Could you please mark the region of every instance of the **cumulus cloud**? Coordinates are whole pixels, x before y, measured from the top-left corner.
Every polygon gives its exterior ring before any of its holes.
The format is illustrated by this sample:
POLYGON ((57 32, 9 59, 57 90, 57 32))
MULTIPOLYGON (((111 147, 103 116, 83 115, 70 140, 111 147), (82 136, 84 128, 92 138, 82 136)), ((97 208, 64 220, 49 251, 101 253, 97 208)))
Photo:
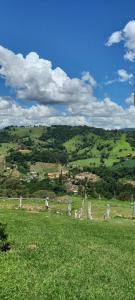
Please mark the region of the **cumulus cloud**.
POLYGON ((54 124, 59 125, 57 124, 74 125, 72 126, 79 125, 88 125, 88 123, 85 117, 81 115, 75 116, 71 116, 67 114, 64 111, 63 113, 51 107, 46 106, 37 104, 38 105, 33 105, 30 107, 23 107, 15 102, 14 100, 9 97, 0 97, 0 121, 1 119, 0 126, 2 128, 8 126, 14 125, 21 126, 25 126, 44 125, 49 126, 54 124))
POLYGON ((75 78, 71 79, 62 69, 58 67, 53 69, 51 62, 45 59, 40 58, 37 53, 33 52, 29 53, 25 58, 22 54, 16 54, 10 50, 0 46, 0 76, 4 78, 7 85, 14 89, 16 92, 16 97, 19 99, 24 99, 33 100, 43 104, 59 103, 80 102, 90 99, 92 95, 92 90, 96 83, 96 82, 89 72, 83 73, 82 78, 75 78))
POLYGON ((98 101, 91 104, 83 105, 82 104, 75 106, 73 103, 69 108, 69 112, 70 110, 71 115, 76 115, 81 114, 87 118, 87 121, 90 126, 106 128, 107 129, 111 129, 115 128, 119 129, 122 128, 126 128, 135 127, 135 107, 130 103, 131 105, 127 108, 125 109, 121 106, 111 100, 111 99, 107 97, 102 101, 98 101))
POLYGON ((132 94, 127 98, 126 97, 125 103, 129 105, 134 105, 134 93, 130 93, 132 94))
POLYGON ((107 97, 102 101, 96 101, 92 103, 87 103, 86 105, 82 104, 75 106, 77 105, 72 104, 69 108, 70 113, 73 114, 77 114, 75 115, 81 114, 89 117, 89 116, 93 118, 94 117, 103 118, 103 117, 107 118, 109 117, 113 117, 120 115, 123 113, 123 108, 116 103, 112 101, 111 100, 111 99, 107 97))
POLYGON ((117 32, 113 32, 109 38, 106 44, 106 46, 112 46, 114 44, 118 43, 123 39, 122 36, 122 32, 120 31, 115 31, 117 32))
POLYGON ((119 79, 121 82, 126 82, 127 81, 131 82, 131 81, 133 78, 133 74, 131 73, 127 73, 127 71, 123 69, 119 69, 118 71, 119 79))
POLYGON ((121 31, 117 31, 111 34, 111 35, 108 40, 106 44, 106 46, 111 46, 116 43, 120 43, 118 42, 123 41, 124 43, 124 48, 126 49, 126 53, 124 54, 124 58, 132 62, 135 60, 135 20, 131 20, 133 21, 129 21, 126 25, 121 31))
POLYGON ((68 109, 62 112, 56 110, 52 107, 38 104, 30 107, 23 107, 17 103, 9 97, 0 97, 0 121, 1 119, 0 128, 12 125, 23 126, 21 125, 29 126, 38 125, 42 125, 49 126, 54 124, 59 125, 70 125, 74 126, 79 125, 85 125, 110 129, 114 128, 133 127, 135 126, 135 107, 132 105, 125 109, 107 97, 102 101, 98 101, 95 97, 95 101, 92 103, 81 103, 77 104, 73 103, 69 105, 68 109))
POLYGON ((108 80, 108 81, 104 83, 107 85, 108 85, 118 82, 129 82, 127 83, 131 84, 133 83, 133 79, 134 77, 132 73, 128 73, 125 69, 120 69, 117 71, 118 77, 112 80, 108 80))
POLYGON ((82 75, 82 80, 83 82, 87 82, 91 84, 90 85, 93 87, 96 87, 97 85, 96 81, 95 80, 91 75, 89 72, 83 72, 82 75))
MULTIPOLYGON (((89 72, 83 72, 81 79, 77 78, 72 79, 59 67, 53 69, 51 62, 47 60, 39 58, 38 54, 31 52, 25 57, 21 54, 17 54, 1 46, 0 47, 0 77, 4 78, 6 84, 15 90, 18 99, 31 100, 36 101, 29 107, 23 107, 14 100, 9 97, 0 97, 0 127, 12 125, 24 126, 43 125, 49 126, 53 124, 78 125, 86 125, 107 128, 111 128, 134 127, 135 113, 135 108, 132 104, 127 108, 125 109, 107 97, 103 101, 99 101, 94 95, 94 89, 97 84, 95 80, 89 72), (63 109, 60 108, 59 103, 63 105, 63 109)), ((127 81, 129 82, 133 79, 133 75, 121 68, 118 72, 118 81, 123 82, 127 81)))
POLYGON ((46 119, 52 116, 57 116, 58 112, 54 109, 43 105, 34 105, 28 108, 27 107, 23 107, 19 105, 9 97, 0 97, 0 117, 1 121, 0 123, 0 127, 3 127, 11 125, 32 125, 36 124, 37 125, 46 121, 46 119))

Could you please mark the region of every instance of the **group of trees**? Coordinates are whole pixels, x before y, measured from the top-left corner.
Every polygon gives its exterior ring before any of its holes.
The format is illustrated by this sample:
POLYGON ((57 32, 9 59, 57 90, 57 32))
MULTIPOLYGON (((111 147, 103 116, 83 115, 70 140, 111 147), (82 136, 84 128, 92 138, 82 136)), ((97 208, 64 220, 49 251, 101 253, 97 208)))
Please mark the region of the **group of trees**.
POLYGON ((7 163, 12 164, 17 164, 17 165, 20 169, 20 165, 24 168, 26 172, 30 169, 28 169, 28 164, 26 163, 31 162, 33 163, 38 162, 53 163, 57 163, 66 164, 67 162, 67 154, 66 150, 64 151, 62 151, 58 149, 52 149, 44 150, 40 151, 35 149, 29 153, 23 154, 21 152, 11 149, 9 153, 6 158, 7 163))
POLYGON ((9 178, 5 177, 0 177, 0 196, 13 197, 18 197, 21 195, 23 195, 25 197, 44 197, 48 195, 54 196, 57 194, 59 194, 60 195, 65 193, 65 187, 61 180, 58 178, 51 180, 46 176, 47 177, 42 180, 35 179, 30 182, 22 181, 21 181, 16 178, 10 177, 9 178))
MULTIPOLYGON (((85 180, 77 183, 81 186, 87 187, 86 188, 88 194, 93 196, 94 197, 98 197, 99 194, 107 198, 111 198, 113 197, 117 198, 121 200, 131 200, 132 196, 133 197, 135 198, 135 187, 132 185, 128 183, 126 184, 123 180, 123 178, 128 180, 130 178, 134 178, 135 176, 135 167, 133 168, 124 168, 116 169, 104 167, 97 167, 89 168, 91 167, 87 167, 83 168, 83 171, 88 172, 90 172, 99 176, 100 178, 101 179, 96 182, 92 182, 85 180)), ((70 169, 70 176, 74 176, 80 172, 82 172, 82 168, 76 166, 76 167, 70 169)))

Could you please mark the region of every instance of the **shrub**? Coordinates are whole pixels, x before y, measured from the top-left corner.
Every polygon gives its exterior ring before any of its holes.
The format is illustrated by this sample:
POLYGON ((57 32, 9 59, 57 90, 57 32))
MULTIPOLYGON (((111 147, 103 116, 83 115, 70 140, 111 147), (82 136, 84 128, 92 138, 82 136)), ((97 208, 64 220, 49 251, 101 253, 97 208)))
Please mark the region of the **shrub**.
POLYGON ((32 194, 33 199, 34 198, 44 198, 49 197, 50 199, 54 199, 56 196, 54 192, 45 190, 39 190, 35 192, 32 194))
POLYGON ((1 251, 5 251, 5 252, 9 250, 10 250, 10 246, 8 242, 7 243, 7 238, 8 236, 6 232, 6 224, 2 224, 0 221, 0 249, 1 251))

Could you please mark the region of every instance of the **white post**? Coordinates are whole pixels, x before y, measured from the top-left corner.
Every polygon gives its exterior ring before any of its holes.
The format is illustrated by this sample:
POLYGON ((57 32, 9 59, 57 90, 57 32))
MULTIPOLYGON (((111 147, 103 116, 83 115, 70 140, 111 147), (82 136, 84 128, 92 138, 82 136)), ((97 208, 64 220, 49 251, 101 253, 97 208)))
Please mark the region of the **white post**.
POLYGON ((91 201, 88 207, 88 217, 91 221, 93 219, 92 212, 91 201))
POLYGON ((82 218, 83 214, 83 209, 81 207, 79 210, 78 217, 79 219, 82 218))
POLYGON ((135 215, 135 203, 134 201, 132 208, 132 216, 134 219, 135 215))
POLYGON ((72 211, 71 203, 69 203, 68 206, 68 216, 71 216, 71 209, 72 211))
POLYGON ((85 200, 87 200, 87 194, 85 189, 85 200))
POLYGON ((110 204, 107 204, 106 215, 108 221, 110 217, 110 204))
POLYGON ((19 203, 19 208, 23 207, 22 206, 22 196, 20 194, 19 203))
POLYGON ((75 210, 75 219, 77 219, 78 213, 77 215, 77 210, 75 210))
POLYGON ((48 200, 49 200, 48 196, 45 200, 45 208, 48 209, 49 207, 48 200))

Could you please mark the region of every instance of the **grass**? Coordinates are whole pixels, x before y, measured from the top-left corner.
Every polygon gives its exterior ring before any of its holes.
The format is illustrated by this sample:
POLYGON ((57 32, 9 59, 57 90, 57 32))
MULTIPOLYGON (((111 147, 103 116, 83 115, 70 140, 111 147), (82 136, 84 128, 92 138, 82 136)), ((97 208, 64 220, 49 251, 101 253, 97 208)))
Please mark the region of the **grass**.
POLYGON ((120 160, 117 158, 121 157, 125 157, 129 154, 135 154, 135 151, 132 151, 132 149, 129 143, 127 142, 126 141, 126 137, 124 133, 121 137, 121 139, 117 141, 113 148, 110 152, 108 159, 106 161, 106 166, 108 167, 112 166, 114 162, 118 162, 120 160))
POLYGON ((10 299, 15 300, 33 299, 70 300, 101 300, 105 299, 110 300, 116 299, 123 300, 134 300, 135 286, 134 268, 135 254, 134 249, 135 245, 134 232, 134 221, 128 220, 118 220, 107 222, 96 221, 91 222, 86 220, 81 221, 47 212, 37 213, 29 213, 23 210, 17 210, 2 208, 0 211, 0 220, 8 224, 9 239, 12 244, 12 250, 6 253, 0 253, 0 300, 6 300, 10 299))
MULTIPOLYGON (((112 141, 108 141, 110 140, 105 141, 101 139, 98 138, 95 143, 95 144, 91 150, 89 147, 83 148, 77 152, 80 154, 80 155, 84 153, 86 150, 89 156, 89 152, 91 153, 93 157, 91 158, 82 159, 74 161, 71 164, 77 165, 82 167, 89 166, 94 166, 98 167, 100 164, 100 158, 103 151, 99 151, 96 146, 100 143, 102 145, 110 144, 113 148, 112 149, 109 153, 109 155, 107 159, 106 158, 104 162, 107 168, 113 166, 114 163, 119 162, 120 158, 121 157, 125 157, 131 154, 135 155, 135 151, 133 150, 132 149, 130 145, 126 140, 126 135, 124 134, 122 134, 121 138, 115 143, 112 141)), ((68 151, 72 149, 75 150, 75 138, 73 138, 73 139, 66 142, 67 147, 68 151), (73 143, 74 140, 74 145, 73 143)))
POLYGON ((80 145, 81 146, 82 145, 82 141, 80 136, 76 136, 74 137, 71 139, 70 139, 64 143, 65 148, 66 148, 68 153, 70 153, 76 151, 77 147, 80 145))
POLYGON ((20 137, 24 137, 28 136, 32 138, 39 138, 46 129, 43 127, 37 127, 27 128, 23 127, 21 128, 15 128, 11 131, 13 135, 14 134, 15 134, 20 137))
POLYGON ((95 157, 92 158, 84 159, 73 161, 69 164, 72 165, 76 165, 81 167, 92 166, 99 166, 100 162, 100 158, 98 157, 93 158, 95 157))
POLYGON ((38 162, 32 165, 30 165, 30 168, 32 172, 33 170, 39 173, 40 175, 44 175, 46 173, 57 172, 63 167, 59 164, 51 163, 48 163, 38 162))
POLYGON ((4 155, 7 154, 8 151, 12 148, 13 149, 17 149, 18 145, 15 143, 3 143, 1 144, 0 145, 0 155, 4 155))
MULTIPOLYGON (((105 212, 107 204, 110 204, 111 208, 111 218, 112 220, 116 218, 116 216, 120 215, 124 217, 125 218, 131 218, 131 203, 126 201, 123 202, 118 200, 114 198, 109 200, 104 198, 100 200, 89 198, 86 200, 79 196, 68 196, 64 195, 66 196, 57 197, 56 200, 50 201, 49 205, 50 209, 61 209, 65 212, 63 213, 66 214, 67 208, 67 204, 69 200, 69 198, 72 202, 72 215, 74 218, 74 211, 79 208, 83 206, 83 219, 87 219, 87 209, 90 202, 91 202, 93 214, 95 220, 103 220, 103 213, 105 212)), ((30 199, 23 199, 23 208, 27 210, 32 210, 37 212, 40 210, 44 210, 44 199, 34 199, 28 198, 30 199)), ((8 208, 13 209, 17 209, 19 204, 19 199, 15 199, 3 198, 1 199, 0 200, 0 209, 8 208)))
POLYGON ((112 169, 116 170, 122 168, 120 167, 129 168, 134 168, 135 166, 135 159, 130 159, 124 162, 118 163, 118 164, 113 166, 112 169))

